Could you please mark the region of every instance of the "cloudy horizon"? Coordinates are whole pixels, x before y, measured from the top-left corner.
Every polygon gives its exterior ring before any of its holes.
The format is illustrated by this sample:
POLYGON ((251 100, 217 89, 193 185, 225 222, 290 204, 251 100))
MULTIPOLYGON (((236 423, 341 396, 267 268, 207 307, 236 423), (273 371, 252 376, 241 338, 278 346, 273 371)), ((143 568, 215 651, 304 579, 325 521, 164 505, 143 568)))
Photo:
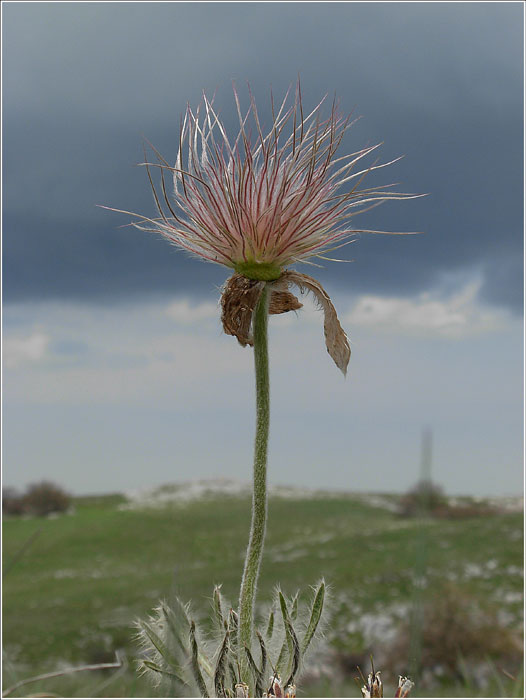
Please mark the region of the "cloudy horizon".
POLYGON ((379 156, 384 163, 403 154, 404 159, 370 176, 372 185, 396 182, 402 191, 428 194, 422 199, 388 203, 352 221, 357 228, 423 232, 414 236, 360 236, 345 251, 352 263, 324 263, 315 273, 333 299, 353 347, 348 379, 344 381, 325 354, 321 314, 304 298, 305 308, 271 322, 272 417, 269 475, 271 483, 368 491, 404 491, 418 480, 421 428, 430 426, 434 434, 433 479, 450 493, 505 496, 522 490, 523 420, 522 400, 523 314, 523 6, 519 3, 229 3, 5 3, 3 7, 3 141, 4 151, 3 236, 4 484, 19 488, 46 477, 77 493, 121 491, 201 477, 249 478, 253 433, 253 386, 250 351, 221 333, 217 300, 229 270, 195 260, 158 238, 127 226, 130 218, 98 208, 98 204, 153 215, 152 197, 141 161, 143 137, 149 139, 170 160, 175 157, 180 113, 199 102, 202 90, 214 94, 228 129, 236 128, 231 83, 234 79, 246 103, 248 80, 265 120, 269 118, 269 89, 281 96, 300 74, 305 107, 313 107, 325 93, 338 95, 341 111, 362 116, 342 143, 342 154, 381 141, 379 156))

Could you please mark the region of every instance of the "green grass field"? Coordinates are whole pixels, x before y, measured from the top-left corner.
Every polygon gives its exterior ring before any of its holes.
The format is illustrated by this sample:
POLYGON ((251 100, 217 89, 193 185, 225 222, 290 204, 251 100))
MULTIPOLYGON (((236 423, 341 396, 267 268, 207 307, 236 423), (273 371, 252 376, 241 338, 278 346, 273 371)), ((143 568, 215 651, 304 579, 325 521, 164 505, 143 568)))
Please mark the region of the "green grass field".
MULTIPOLYGON (((331 618, 324 645, 298 694, 314 696, 355 697, 360 693, 353 679, 356 662, 367 668, 368 653, 373 652, 376 664, 382 668, 386 697, 393 695, 398 673, 408 673, 420 657, 420 680, 413 697, 523 697, 520 644, 522 617, 522 514, 504 513, 488 516, 420 521, 402 518, 390 509, 358 497, 321 494, 306 498, 270 498, 267 542, 259 590, 260 601, 268 601, 277 582, 286 593, 305 590, 323 576, 332 588, 331 618), (486 638, 486 646, 465 641, 466 607, 472 607, 473 639, 486 638), (415 606, 431 611, 421 624, 415 622, 415 606), (446 600, 450 603, 433 617, 433 607, 446 600), (455 667, 447 666, 453 654, 455 667)), ((3 600, 4 688, 22 679, 68 666, 112 661, 117 648, 126 652, 129 669, 117 672, 86 672, 25 686, 11 696, 45 692, 70 697, 148 697, 154 694, 144 679, 137 679, 133 669, 137 650, 132 639, 134 618, 146 616, 159 599, 175 594, 207 613, 213 584, 222 583, 224 596, 236 602, 250 515, 249 499, 226 495, 153 509, 122 509, 123 496, 76 499, 74 513, 52 518, 9 518, 3 524, 4 595, 3 600)))

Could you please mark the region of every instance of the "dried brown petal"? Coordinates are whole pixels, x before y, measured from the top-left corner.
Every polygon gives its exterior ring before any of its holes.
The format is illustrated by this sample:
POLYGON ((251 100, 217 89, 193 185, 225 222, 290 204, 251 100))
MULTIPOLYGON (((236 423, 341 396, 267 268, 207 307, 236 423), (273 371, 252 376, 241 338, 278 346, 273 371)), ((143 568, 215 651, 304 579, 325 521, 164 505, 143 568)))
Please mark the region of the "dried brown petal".
POLYGON ((251 333, 252 316, 266 282, 251 280, 241 275, 236 273, 226 282, 221 299, 222 314, 221 316, 224 332, 237 338, 239 343, 244 346, 253 344, 251 333))
POLYGON ((303 306, 293 294, 287 291, 281 290, 272 290, 271 295, 269 309, 269 314, 280 314, 299 309, 303 306))
POLYGON ((303 306, 294 295, 288 291, 288 285, 295 284, 303 294, 311 290, 324 312, 324 328, 327 350, 337 366, 345 376, 351 352, 347 337, 340 324, 334 307, 328 295, 318 281, 307 275, 290 270, 283 273, 279 279, 270 283, 250 279, 237 273, 231 276, 225 285, 221 299, 223 329, 225 333, 236 337, 242 346, 253 345, 251 329, 253 313, 266 283, 270 288, 269 314, 279 314, 298 309, 303 306))
MULTIPOLYGON (((251 329, 253 313, 266 283, 262 281, 252 280, 240 274, 236 273, 226 281, 221 299, 222 314, 221 318, 225 334, 236 336, 240 344, 244 346, 253 344, 251 329)), ((269 315, 280 314, 299 309, 302 305, 295 296, 286 289, 286 285, 270 284, 271 293, 269 307, 269 315)))
POLYGON ((327 350, 339 369, 346 375, 348 363, 349 363, 351 352, 348 339, 339 322, 336 311, 328 295, 318 281, 312 277, 292 270, 286 270, 278 282, 296 285, 302 293, 309 291, 313 293, 317 301, 324 311, 324 330, 327 350))

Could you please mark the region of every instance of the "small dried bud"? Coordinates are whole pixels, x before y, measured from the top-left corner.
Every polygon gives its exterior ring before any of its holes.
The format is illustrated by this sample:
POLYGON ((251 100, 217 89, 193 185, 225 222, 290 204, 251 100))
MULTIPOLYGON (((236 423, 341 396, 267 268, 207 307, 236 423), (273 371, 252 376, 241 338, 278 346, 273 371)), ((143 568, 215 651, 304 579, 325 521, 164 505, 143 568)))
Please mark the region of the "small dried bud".
POLYGON ((243 683, 237 683, 235 686, 235 693, 236 693, 235 697, 238 698, 248 698, 249 696, 249 687, 247 684, 243 683))
POLYGON ((291 684, 286 687, 285 692, 285 698, 296 698, 296 686, 293 684, 291 684))
POLYGON ((380 677, 380 671, 373 671, 368 675, 366 684, 361 688, 362 696, 364 698, 383 698, 383 686, 380 677))
POLYGON ((271 698, 281 698, 286 697, 283 692, 281 683, 281 679, 279 675, 273 675, 270 679, 270 686, 266 695, 266 697, 271 698))
POLYGON ((414 684, 408 677, 399 676, 399 681, 397 690, 395 694, 395 698, 404 698, 408 697, 410 692, 414 686, 414 684))

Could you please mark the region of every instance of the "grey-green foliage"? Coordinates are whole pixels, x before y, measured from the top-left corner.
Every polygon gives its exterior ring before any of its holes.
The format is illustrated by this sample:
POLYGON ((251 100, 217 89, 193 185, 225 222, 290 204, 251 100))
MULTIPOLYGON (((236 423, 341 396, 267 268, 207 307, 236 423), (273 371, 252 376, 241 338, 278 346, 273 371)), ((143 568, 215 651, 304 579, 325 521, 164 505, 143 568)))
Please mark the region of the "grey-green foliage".
POLYGON ((303 600, 298 593, 288 599, 278 588, 268 612, 257 622, 252 648, 238 649, 238 616, 221 594, 220 587, 214 589, 210 614, 210 629, 206 634, 196 620, 192 608, 176 598, 170 606, 163 602, 155 609, 149 619, 137 621, 138 637, 141 648, 139 667, 162 693, 174 697, 235 697, 240 695, 240 671, 242 654, 250 669, 249 696, 262 697, 267 691, 271 679, 281 683, 283 688, 295 684, 305 665, 305 660, 312 642, 321 631, 326 590, 325 582, 321 581, 314 589, 310 601, 303 600))

